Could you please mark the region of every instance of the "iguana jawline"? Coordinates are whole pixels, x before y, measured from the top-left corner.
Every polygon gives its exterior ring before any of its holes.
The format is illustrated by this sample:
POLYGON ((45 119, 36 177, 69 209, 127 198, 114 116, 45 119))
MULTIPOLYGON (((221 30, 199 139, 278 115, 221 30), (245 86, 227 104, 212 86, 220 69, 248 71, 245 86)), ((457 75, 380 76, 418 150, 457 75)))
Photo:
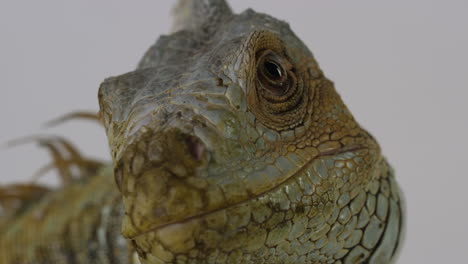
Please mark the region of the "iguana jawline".
POLYGON ((270 189, 260 193, 246 200, 231 204, 227 206, 195 215, 179 220, 172 221, 152 228, 148 230, 142 231, 128 238, 133 239, 138 237, 152 232, 156 232, 170 226, 173 226, 179 224, 183 224, 195 219, 199 219, 205 216, 240 205, 240 204, 247 203, 262 196, 267 193, 274 191, 276 189, 280 188, 284 185, 290 180, 294 178, 298 175, 305 169, 309 167, 315 159, 325 156, 330 156, 342 154, 344 153, 358 151, 368 149, 368 147, 360 146, 354 146, 338 149, 336 149, 321 153, 314 157, 297 171, 293 174, 285 179, 277 185, 270 189))

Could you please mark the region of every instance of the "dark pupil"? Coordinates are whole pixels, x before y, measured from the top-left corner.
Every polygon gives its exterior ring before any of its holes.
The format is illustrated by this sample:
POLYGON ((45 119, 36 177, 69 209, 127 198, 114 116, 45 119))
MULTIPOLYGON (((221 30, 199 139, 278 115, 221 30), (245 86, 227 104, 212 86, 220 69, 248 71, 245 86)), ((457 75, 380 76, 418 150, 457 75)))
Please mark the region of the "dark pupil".
POLYGON ((266 61, 264 64, 264 66, 269 76, 273 78, 274 79, 281 79, 282 75, 281 69, 279 67, 276 63, 270 61, 266 61))

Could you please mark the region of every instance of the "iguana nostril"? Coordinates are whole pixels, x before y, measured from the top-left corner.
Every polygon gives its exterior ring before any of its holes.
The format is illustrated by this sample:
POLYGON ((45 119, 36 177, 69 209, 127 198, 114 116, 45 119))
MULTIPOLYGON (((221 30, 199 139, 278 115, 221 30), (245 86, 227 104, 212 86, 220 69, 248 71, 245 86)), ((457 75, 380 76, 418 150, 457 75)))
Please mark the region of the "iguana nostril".
POLYGON ((205 151, 205 147, 203 143, 197 137, 188 135, 186 139, 186 141, 185 139, 189 152, 193 158, 197 161, 201 161, 203 157, 205 151))

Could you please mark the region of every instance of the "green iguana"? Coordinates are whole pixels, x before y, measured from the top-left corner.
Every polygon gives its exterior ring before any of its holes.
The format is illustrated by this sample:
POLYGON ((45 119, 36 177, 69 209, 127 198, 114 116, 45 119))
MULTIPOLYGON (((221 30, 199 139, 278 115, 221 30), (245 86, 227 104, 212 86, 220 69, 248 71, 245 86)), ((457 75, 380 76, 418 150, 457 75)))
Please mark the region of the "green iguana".
POLYGON ((0 202, 8 209, 0 222, 0 264, 60 263, 283 263, 362 263, 381 264, 394 262, 402 241, 403 207, 398 184, 375 139, 357 123, 335 90, 332 82, 325 77, 312 54, 285 22, 249 9, 236 15, 223 0, 190 0, 180 2, 176 10, 174 32, 160 38, 146 53, 135 71, 106 79, 99 88, 100 118, 106 129, 113 162, 109 165, 85 159, 65 140, 58 138, 41 139, 40 143, 52 151, 55 166, 67 183, 57 191, 34 185, 5 186, 0 191, 0 202), (14 206, 15 199, 23 202, 21 206, 14 206))

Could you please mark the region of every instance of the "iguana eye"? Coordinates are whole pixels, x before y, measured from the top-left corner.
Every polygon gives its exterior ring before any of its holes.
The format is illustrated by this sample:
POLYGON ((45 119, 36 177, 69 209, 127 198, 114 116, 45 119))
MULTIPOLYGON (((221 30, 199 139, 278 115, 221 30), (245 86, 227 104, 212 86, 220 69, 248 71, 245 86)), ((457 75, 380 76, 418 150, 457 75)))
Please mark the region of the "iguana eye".
POLYGON ((262 89, 270 93, 274 96, 281 96, 287 93, 290 87, 294 83, 291 83, 291 78, 293 73, 291 71, 292 66, 286 59, 280 56, 273 51, 269 50, 264 50, 259 52, 257 62, 257 77, 260 85, 262 89))
POLYGON ((266 73, 267 77, 275 81, 280 81, 283 75, 284 75, 282 67, 276 64, 277 63, 271 60, 265 60, 263 63, 263 68, 261 69, 263 73, 266 73))
POLYGON ((258 121, 267 127, 278 131, 289 130, 299 125, 303 122, 309 108, 309 101, 312 90, 312 84, 308 71, 309 65, 302 63, 298 63, 299 56, 295 56, 294 50, 288 50, 280 38, 276 35, 267 31, 261 31, 252 35, 249 41, 249 54, 245 70, 248 83, 247 97, 247 101, 249 109, 255 116, 258 121))

